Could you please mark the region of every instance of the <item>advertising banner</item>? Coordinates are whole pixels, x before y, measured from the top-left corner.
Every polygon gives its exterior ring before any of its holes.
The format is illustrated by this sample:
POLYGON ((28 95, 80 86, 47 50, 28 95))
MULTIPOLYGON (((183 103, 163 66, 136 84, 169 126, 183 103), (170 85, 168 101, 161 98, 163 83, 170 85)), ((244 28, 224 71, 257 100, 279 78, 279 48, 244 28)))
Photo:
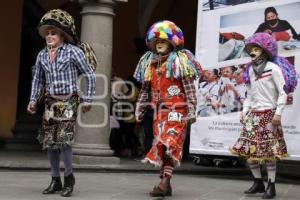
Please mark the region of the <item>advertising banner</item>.
MULTIPOLYGON (((243 81, 242 70, 245 64, 250 62, 250 57, 244 52, 245 44, 245 39, 257 32, 268 32, 276 39, 278 46, 278 54, 288 59, 296 68, 299 74, 300 62, 300 0, 279 0, 257 1, 238 1, 233 5, 228 1, 218 1, 220 5, 214 4, 214 10, 208 10, 208 1, 199 1, 198 10, 197 35, 196 48, 196 56, 204 70, 202 78, 196 81, 197 95, 197 121, 191 126, 191 132, 190 153, 195 154, 231 155, 229 149, 237 140, 240 134, 240 130, 242 126, 240 122, 240 113, 242 109, 244 101, 247 95, 246 87, 243 81), (268 14, 270 10, 277 13, 278 19, 274 24, 266 20, 273 17, 268 14), (267 23, 271 24, 270 28, 267 23)), ((294 93, 288 94, 288 101, 282 117, 284 134, 287 144, 289 157, 285 159, 295 160, 300 160, 300 115, 299 111, 300 99, 300 86, 298 86, 294 93)))

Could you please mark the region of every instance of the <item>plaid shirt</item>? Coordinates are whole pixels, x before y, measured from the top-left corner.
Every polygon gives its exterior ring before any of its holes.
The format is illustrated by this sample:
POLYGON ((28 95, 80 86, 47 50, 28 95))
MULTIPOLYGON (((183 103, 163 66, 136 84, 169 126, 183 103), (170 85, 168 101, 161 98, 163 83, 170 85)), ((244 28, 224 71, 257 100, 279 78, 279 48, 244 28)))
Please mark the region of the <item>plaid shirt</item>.
POLYGON ((186 94, 186 100, 188 104, 188 109, 187 120, 194 119, 196 118, 195 111, 196 113, 196 103, 197 105, 196 91, 194 81, 194 79, 182 79, 182 82, 185 94, 186 94))
MULTIPOLYGON (((186 100, 188 107, 188 113, 185 120, 189 120, 197 118, 195 114, 197 101, 196 96, 196 91, 194 81, 194 79, 190 78, 192 79, 182 79, 182 82, 186 99, 186 100)), ((137 102, 136 110, 135 114, 138 119, 142 119, 145 112, 149 104, 147 102, 151 101, 150 100, 150 92, 151 88, 150 83, 144 83, 142 86, 137 102)))
POLYGON ((142 120, 143 117, 148 105, 147 102, 151 101, 150 100, 150 84, 148 81, 147 83, 143 83, 137 100, 135 112, 135 115, 137 119, 142 120))
POLYGON ((85 56, 82 50, 74 45, 69 44, 65 44, 57 49, 56 61, 53 63, 50 62, 47 48, 45 48, 38 54, 36 62, 33 68, 33 76, 31 93, 30 100, 35 102, 39 97, 42 84, 43 80, 45 80, 46 93, 50 95, 66 95, 76 93, 80 91, 79 87, 77 83, 78 76, 81 72, 86 80, 86 93, 82 100, 89 102, 92 102, 92 97, 95 93, 95 85, 96 79, 94 71, 89 67, 85 56))

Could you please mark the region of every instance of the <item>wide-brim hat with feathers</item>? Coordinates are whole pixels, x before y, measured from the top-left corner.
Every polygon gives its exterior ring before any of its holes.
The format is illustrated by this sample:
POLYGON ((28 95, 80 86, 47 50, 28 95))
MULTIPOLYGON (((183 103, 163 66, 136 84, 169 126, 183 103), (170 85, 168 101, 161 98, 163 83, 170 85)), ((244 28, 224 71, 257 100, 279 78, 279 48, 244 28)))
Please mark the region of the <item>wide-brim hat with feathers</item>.
POLYGON ((64 35, 67 42, 73 43, 75 39, 76 33, 75 25, 73 17, 67 12, 59 9, 54 9, 49 11, 42 17, 38 26, 38 31, 40 35, 44 38, 45 38, 46 34, 46 30, 50 27, 54 27, 59 29, 64 35))
POLYGON ((278 55, 278 46, 276 41, 273 37, 273 36, 267 33, 256 33, 246 39, 245 44, 245 49, 248 54, 250 53, 251 46, 257 46, 261 48, 266 52, 272 61, 272 58, 278 55))

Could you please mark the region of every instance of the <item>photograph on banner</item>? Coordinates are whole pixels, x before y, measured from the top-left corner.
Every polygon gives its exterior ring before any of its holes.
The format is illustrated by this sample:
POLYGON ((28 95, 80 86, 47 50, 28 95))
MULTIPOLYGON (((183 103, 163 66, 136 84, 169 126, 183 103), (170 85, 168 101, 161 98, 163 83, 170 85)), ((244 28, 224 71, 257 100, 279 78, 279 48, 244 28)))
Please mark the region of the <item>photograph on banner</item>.
POLYGON ((202 3, 203 12, 204 11, 208 11, 214 9, 218 9, 223 8, 228 6, 232 6, 247 3, 256 1, 260 1, 258 0, 203 0, 202 3))
POLYGON ((217 69, 207 69, 203 71, 203 75, 201 79, 197 80, 196 84, 197 104, 197 108, 196 112, 198 117, 206 117, 240 111, 242 110, 243 103, 246 97, 246 86, 243 79, 243 65, 238 66, 230 66, 224 67, 217 69))
POLYGON ((245 40, 250 36, 258 32, 266 32, 272 35, 277 42, 279 55, 285 57, 295 56, 297 52, 300 52, 300 0, 271 0, 267 1, 257 1, 244 3, 233 6, 229 6, 219 9, 201 12, 199 15, 199 20, 197 28, 196 56, 202 65, 210 68, 213 66, 217 67, 244 64, 250 61, 250 58, 244 50, 245 46, 245 40))
MULTIPOLYGON (((300 0, 269 0, 267 1, 254 1, 207 11, 203 11, 203 0, 199 2, 196 43, 196 56, 203 68, 203 76, 195 82, 197 93, 197 121, 191 126, 190 151, 191 154, 220 156, 218 155, 232 156, 229 149, 236 141, 240 134, 240 130, 242 126, 240 122, 240 112, 247 94, 242 77, 242 73, 244 66, 252 60, 244 53, 245 39, 257 32, 267 32, 273 35, 276 40, 279 47, 278 51, 279 55, 288 59, 290 63, 294 65, 298 73, 300 72, 300 50, 299 45, 300 21, 300 0)), ((293 94, 288 94, 287 100, 287 104, 282 115, 282 125, 284 132, 289 154, 288 160, 300 160, 300 148, 299 144, 300 136, 300 116, 298 111, 298 107, 300 103, 300 87, 298 86, 293 94)))
POLYGON ((300 13, 298 12, 300 9, 300 2, 268 7, 245 12, 232 14, 221 16, 220 21, 219 50, 218 62, 234 59, 237 59, 248 55, 243 51, 245 46, 244 42, 245 38, 250 37, 253 33, 262 32, 266 32, 272 35, 277 42, 278 46, 279 55, 290 55, 295 51, 300 51, 300 13))

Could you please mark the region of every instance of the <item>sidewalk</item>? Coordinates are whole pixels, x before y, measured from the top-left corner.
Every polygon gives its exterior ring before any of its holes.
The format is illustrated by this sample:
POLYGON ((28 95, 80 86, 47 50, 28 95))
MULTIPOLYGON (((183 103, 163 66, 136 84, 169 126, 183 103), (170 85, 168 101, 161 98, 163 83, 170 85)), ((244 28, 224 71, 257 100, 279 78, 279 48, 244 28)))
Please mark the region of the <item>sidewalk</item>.
MULTIPOLYGON (((163 198, 150 198, 148 194, 151 189, 157 184, 159 180, 157 174, 135 173, 97 173, 75 172, 76 181, 75 188, 73 195, 70 199, 75 200, 158 200, 163 198)), ((248 195, 244 195, 243 191, 251 187, 252 181, 248 180, 241 180, 200 175, 188 175, 180 174, 174 176, 172 180, 173 196, 164 198, 166 200, 243 200, 261 200, 262 194, 248 195)), ((50 179, 49 172, 43 172, 0 170, 0 200, 60 200, 65 199, 58 194, 48 195, 41 195, 43 189, 48 186, 50 179)), ((276 183, 277 195, 276 200, 298 200, 300 195, 300 185, 289 183, 276 183)))
MULTIPOLYGON (((46 154, 44 152, 12 151, 0 151, 0 169, 5 170, 12 170, 49 171, 49 165, 46 154)), ((175 169, 175 174, 181 174, 204 175, 219 177, 233 177, 239 179, 250 179, 250 171, 246 168, 228 168, 208 167, 199 165, 195 165, 191 160, 187 160, 182 163, 181 167, 175 169)), ((147 164, 142 164, 141 162, 137 161, 132 158, 121 158, 121 161, 119 165, 98 165, 94 166, 88 165, 78 165, 74 164, 74 168, 76 171, 87 172, 112 172, 120 173, 124 172, 137 173, 157 173, 158 169, 151 166, 147 164)), ((278 163, 278 180, 285 182, 289 182, 300 183, 300 162, 282 161, 278 163)))

